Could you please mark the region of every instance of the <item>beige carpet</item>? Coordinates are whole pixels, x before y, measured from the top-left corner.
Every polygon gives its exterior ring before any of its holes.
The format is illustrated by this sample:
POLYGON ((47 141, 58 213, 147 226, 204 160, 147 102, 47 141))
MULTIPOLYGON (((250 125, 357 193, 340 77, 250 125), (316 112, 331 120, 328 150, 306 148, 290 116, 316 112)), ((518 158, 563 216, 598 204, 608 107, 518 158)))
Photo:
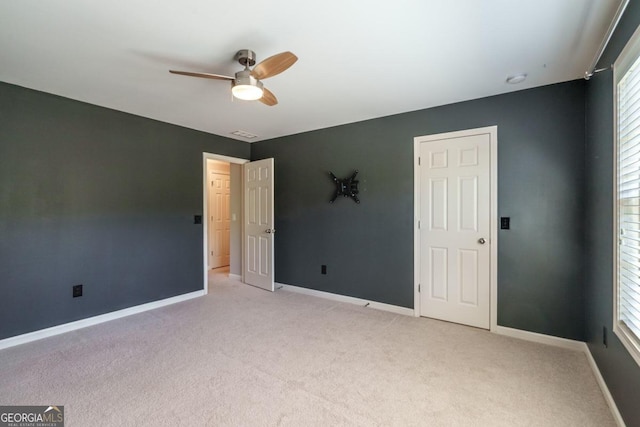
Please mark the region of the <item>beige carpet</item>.
POLYGON ((422 318, 413 318, 283 291, 272 294, 226 279, 212 287, 208 296, 40 341, 0 351, 0 405, 64 405, 68 426, 375 426, 611 426, 615 424, 583 354, 495 335, 485 331, 422 318))

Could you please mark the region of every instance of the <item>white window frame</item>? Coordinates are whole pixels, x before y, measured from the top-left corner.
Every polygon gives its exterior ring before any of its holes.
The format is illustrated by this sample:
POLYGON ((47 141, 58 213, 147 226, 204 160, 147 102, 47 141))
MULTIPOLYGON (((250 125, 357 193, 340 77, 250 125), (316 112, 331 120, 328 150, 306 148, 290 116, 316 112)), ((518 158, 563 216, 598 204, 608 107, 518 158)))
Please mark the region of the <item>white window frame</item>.
POLYGON ((614 245, 613 312, 613 331, 636 362, 640 366, 640 337, 636 336, 624 323, 619 320, 619 273, 620 269, 619 258, 619 246, 620 235, 618 192, 618 147, 619 143, 618 138, 618 84, 627 72, 640 56, 640 27, 638 27, 613 65, 614 121, 614 154, 613 158, 614 162, 613 174, 614 187, 613 208, 614 214, 613 241, 614 245))

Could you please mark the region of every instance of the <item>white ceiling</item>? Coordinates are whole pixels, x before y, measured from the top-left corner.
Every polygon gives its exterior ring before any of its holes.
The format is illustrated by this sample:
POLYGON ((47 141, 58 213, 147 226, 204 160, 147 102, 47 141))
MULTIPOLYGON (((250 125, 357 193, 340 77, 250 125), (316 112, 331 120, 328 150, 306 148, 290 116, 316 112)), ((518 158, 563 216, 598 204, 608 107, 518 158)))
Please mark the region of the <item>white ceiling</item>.
POLYGON ((580 78, 594 58, 621 0, 324 0, 315 2, 295 0, 246 0, 238 2, 203 0, 113 0, 105 1, 67 0, 8 0, 0 2, 0 81, 2 81, 223 136, 246 140, 229 134, 237 129, 258 135, 255 141, 580 78), (229 82, 173 75, 167 70, 174 69, 232 75, 242 67, 232 59, 236 51, 246 47, 255 51, 259 61, 282 51, 293 51, 300 60, 284 73, 263 82, 279 99, 279 105, 270 108, 258 102, 232 101, 229 82), (505 84, 506 76, 526 72, 529 78, 520 85, 505 84))

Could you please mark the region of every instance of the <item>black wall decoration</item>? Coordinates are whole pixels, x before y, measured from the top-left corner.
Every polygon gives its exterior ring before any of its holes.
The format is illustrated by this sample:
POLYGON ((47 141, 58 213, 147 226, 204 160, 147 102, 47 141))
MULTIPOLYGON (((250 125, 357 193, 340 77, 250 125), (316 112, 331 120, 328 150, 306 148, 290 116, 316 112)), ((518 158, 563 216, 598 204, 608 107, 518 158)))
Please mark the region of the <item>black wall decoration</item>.
POLYGON ((344 179, 339 179, 331 172, 329 172, 332 178, 336 185, 336 190, 334 196, 329 202, 332 203, 341 195, 344 197, 351 197, 359 205, 360 201, 357 195, 359 193, 358 186, 359 181, 354 179, 358 173, 358 170, 355 170, 353 174, 349 177, 344 179))

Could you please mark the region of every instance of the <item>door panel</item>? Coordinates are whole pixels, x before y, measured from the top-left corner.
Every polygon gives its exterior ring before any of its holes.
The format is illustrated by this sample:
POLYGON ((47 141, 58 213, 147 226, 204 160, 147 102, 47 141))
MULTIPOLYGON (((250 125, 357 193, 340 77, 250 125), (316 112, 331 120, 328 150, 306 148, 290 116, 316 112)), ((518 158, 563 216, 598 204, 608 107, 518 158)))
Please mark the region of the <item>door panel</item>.
POLYGON ((447 289, 448 277, 448 252, 447 248, 430 247, 430 254, 431 252, 429 268, 430 267, 429 287, 432 299, 436 299, 444 301, 447 301, 448 295, 447 289))
POLYGON ((432 230, 447 230, 447 222, 448 216, 447 211, 448 207, 447 200, 447 178, 430 179, 431 190, 429 194, 430 198, 431 211, 430 220, 432 230))
POLYGON ((478 211, 478 176, 472 176, 470 177, 460 177, 458 180, 459 187, 458 192, 459 198, 458 202, 459 210, 459 230, 462 231, 477 232, 478 230, 477 224, 479 212, 478 211))
POLYGON ((460 261, 460 303, 478 306, 478 251, 465 249, 459 250, 458 257, 460 261))
POLYGON ((273 194, 274 184, 273 177, 274 159, 265 159, 259 161, 251 162, 244 165, 244 192, 245 196, 244 229, 244 282, 267 290, 274 291, 274 235, 273 194))
POLYGON ((490 324, 490 135, 485 133, 439 139, 431 137, 419 142, 419 156, 421 160, 419 168, 418 194, 421 223, 426 225, 419 230, 419 282, 425 289, 420 292, 420 315, 488 329, 490 324))

